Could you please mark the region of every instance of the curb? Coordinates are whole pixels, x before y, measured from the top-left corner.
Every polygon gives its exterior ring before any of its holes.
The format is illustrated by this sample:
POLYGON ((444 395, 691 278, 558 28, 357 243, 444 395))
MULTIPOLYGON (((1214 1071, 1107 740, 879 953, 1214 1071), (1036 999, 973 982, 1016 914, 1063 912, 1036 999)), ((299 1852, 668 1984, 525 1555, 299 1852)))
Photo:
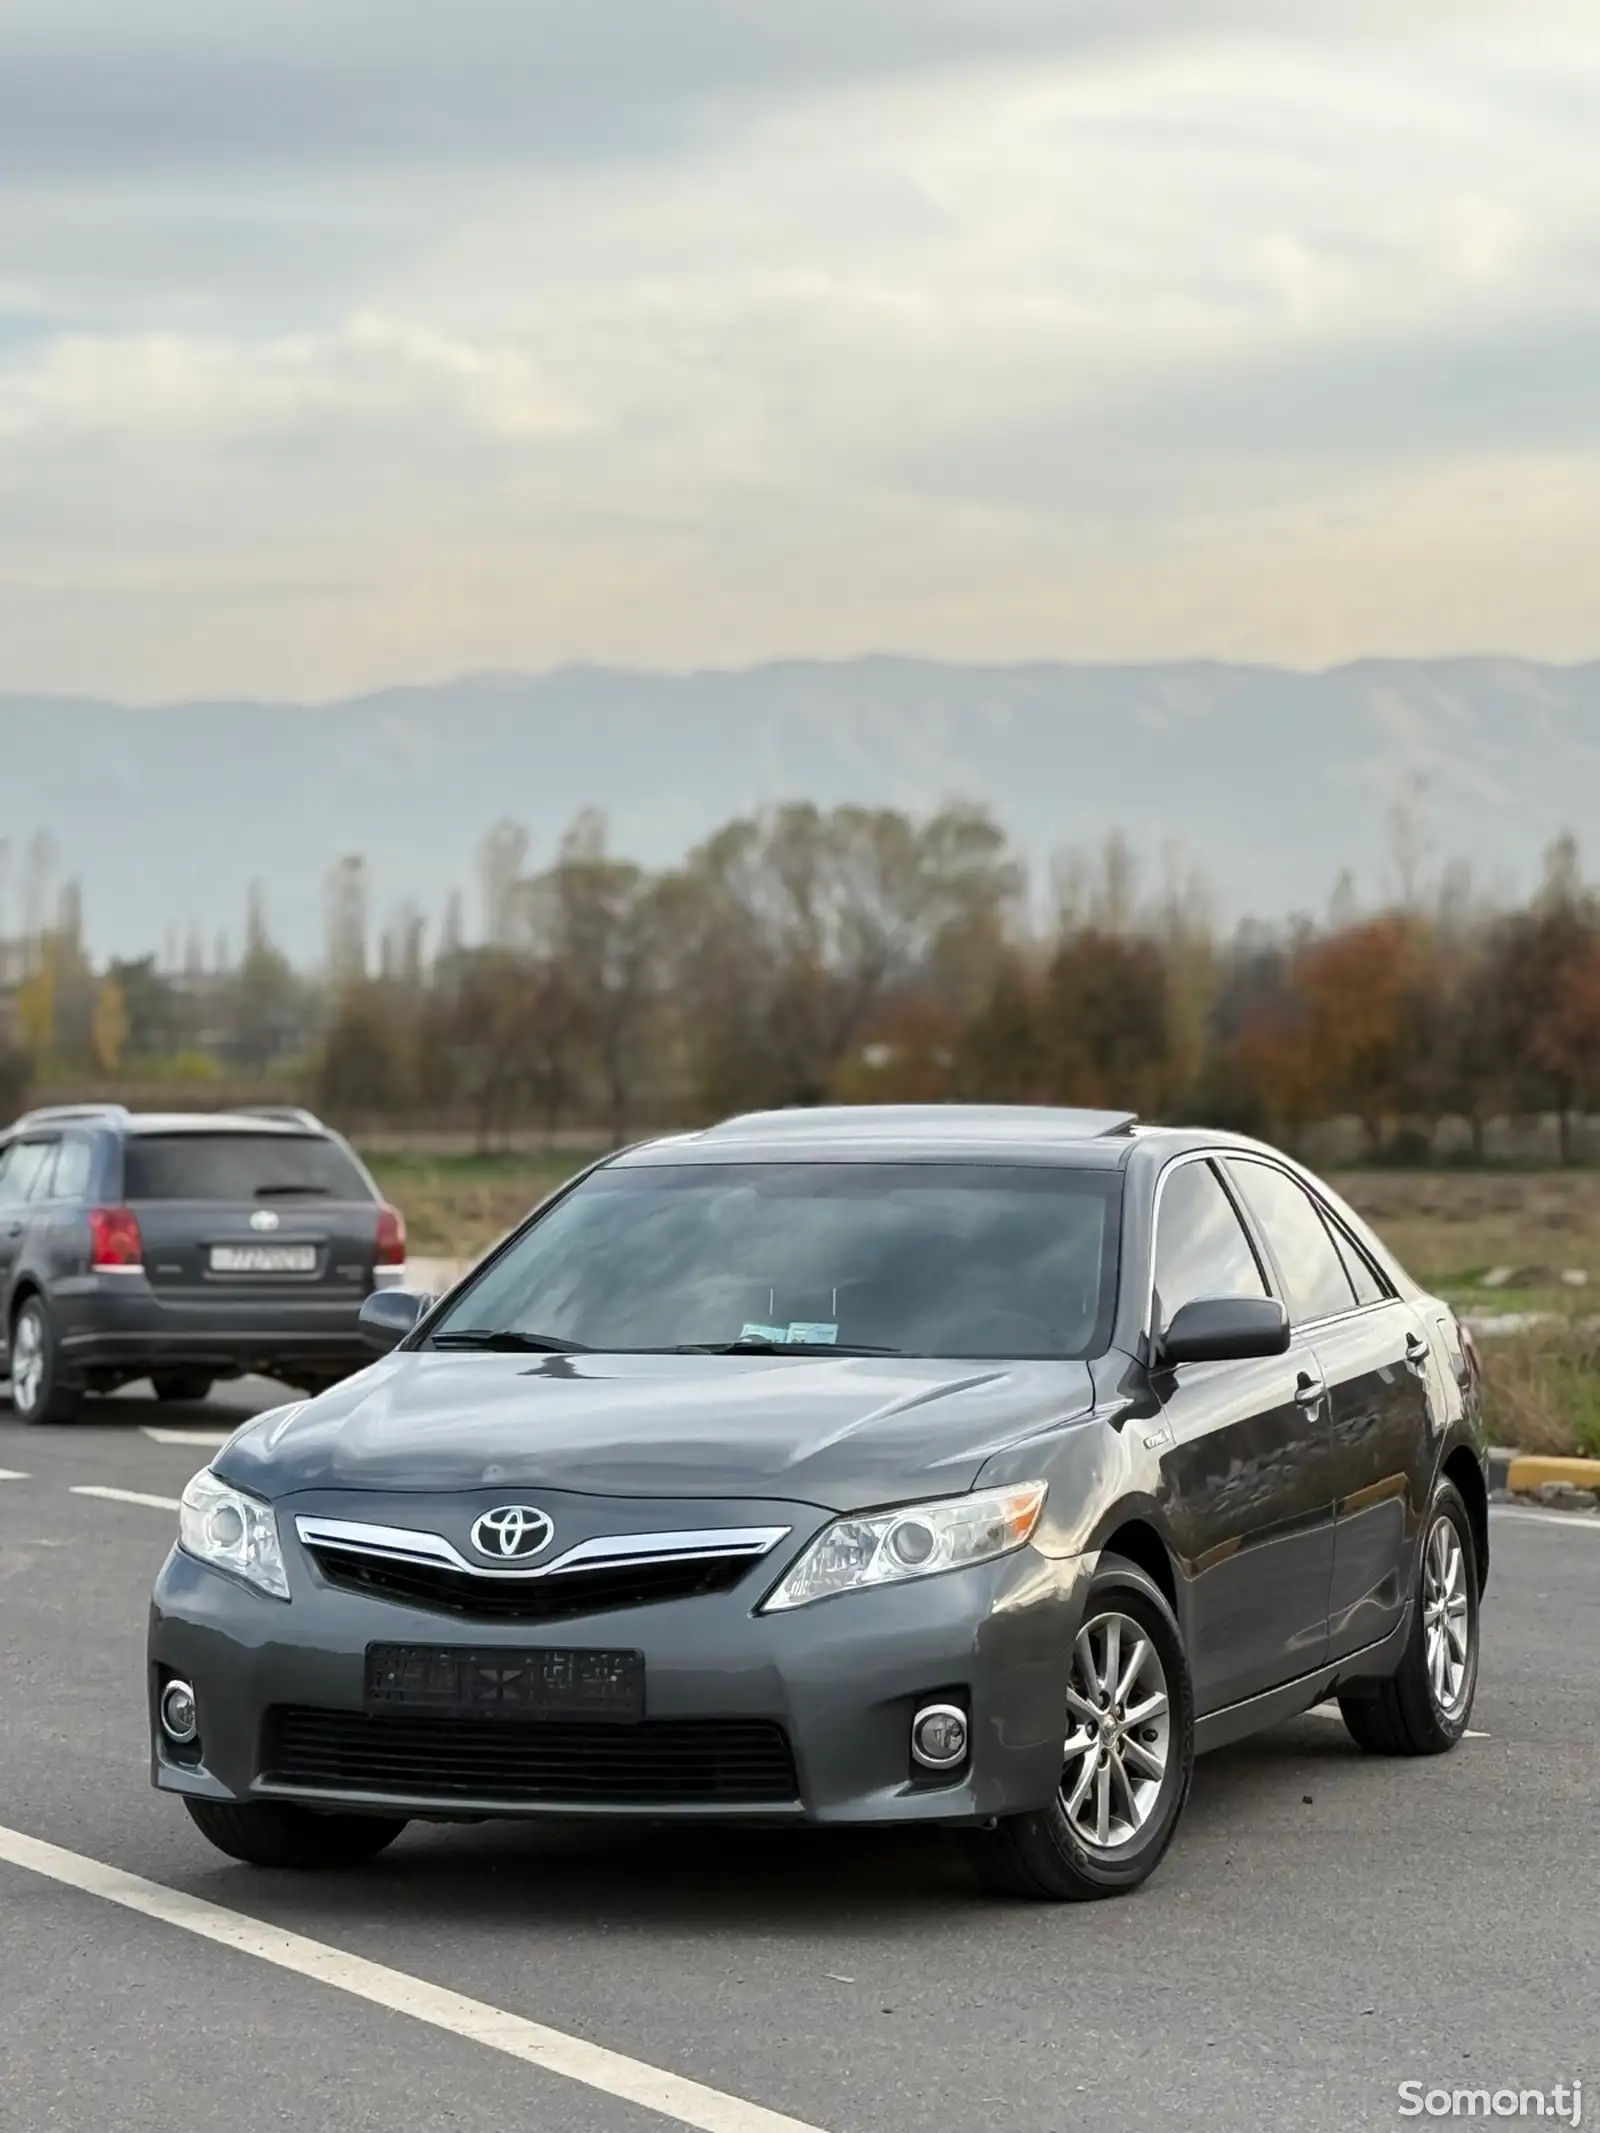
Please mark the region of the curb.
POLYGON ((1523 1455, 1509 1458, 1505 1485, 1518 1494, 1534 1494, 1547 1487, 1568 1488, 1581 1491, 1600 1492, 1600 1459, 1523 1455))

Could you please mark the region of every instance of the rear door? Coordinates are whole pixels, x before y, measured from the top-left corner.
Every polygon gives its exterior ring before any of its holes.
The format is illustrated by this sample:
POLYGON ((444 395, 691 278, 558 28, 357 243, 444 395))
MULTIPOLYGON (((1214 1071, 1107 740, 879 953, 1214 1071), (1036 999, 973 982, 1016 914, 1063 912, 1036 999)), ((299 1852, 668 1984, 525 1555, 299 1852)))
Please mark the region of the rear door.
MULTIPOLYGON (((1198 1712, 1205 1714, 1245 1699, 1319 1666, 1325 1653, 1333 1541, 1332 1482, 1320 1461, 1306 1458, 1308 1419, 1323 1396, 1321 1371, 1307 1341, 1297 1336, 1288 1354, 1242 1362, 1194 1363, 1152 1372, 1151 1383, 1172 1442, 1160 1452, 1167 1523, 1190 1588, 1190 1654, 1198 1712)), ((1204 1298, 1268 1295, 1268 1273, 1214 1162, 1182 1158, 1162 1174, 1157 1213, 1152 1329, 1165 1327, 1181 1304, 1204 1298)))
POLYGON ((1341 1657, 1378 1641, 1399 1624, 1407 1601, 1415 1530, 1429 1490, 1434 1436, 1430 1349, 1417 1314, 1396 1296, 1350 1235, 1300 1181, 1269 1163, 1230 1157, 1229 1166, 1284 1272, 1293 1313, 1318 1357, 1328 1388, 1328 1402, 1317 1418, 1335 1491, 1334 1561, 1329 1596, 1330 1657, 1341 1657))
POLYGON ((1341 1657, 1380 1640, 1399 1624, 1407 1604, 1416 1531, 1430 1484, 1437 1425, 1432 1353, 1419 1316, 1398 1296, 1348 1231, 1306 1186, 1274 1166, 1241 1160, 1232 1165, 1276 1252, 1293 1252, 1304 1268, 1316 1264, 1319 1288, 1306 1302, 1306 1327, 1329 1384, 1329 1405, 1324 1424, 1336 1482, 1334 1570, 1330 1593, 1330 1656, 1341 1657), (1331 1274, 1330 1255, 1338 1260, 1341 1279, 1331 1274))
POLYGON ((131 1132, 123 1144, 123 1198, 139 1220, 146 1274, 157 1293, 198 1298, 357 1300, 372 1288, 378 1207, 359 1168, 338 1143, 320 1135, 268 1129, 131 1132))

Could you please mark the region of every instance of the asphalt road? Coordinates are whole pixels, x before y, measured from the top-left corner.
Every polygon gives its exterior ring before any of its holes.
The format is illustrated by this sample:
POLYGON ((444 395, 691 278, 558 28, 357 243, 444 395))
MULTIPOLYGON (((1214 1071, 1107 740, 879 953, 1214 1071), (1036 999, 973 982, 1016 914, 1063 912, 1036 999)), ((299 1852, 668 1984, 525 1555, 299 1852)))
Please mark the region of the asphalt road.
POLYGON ((1475 1737, 1446 1759, 1391 1764, 1361 1757, 1334 1718, 1316 1713, 1201 1763, 1185 1824, 1158 1877, 1134 1899, 1082 1908, 1010 1907, 981 1899, 957 1848, 941 1838, 414 1828, 370 1869, 321 1880, 255 1872, 223 1861, 146 1781, 141 1647, 147 1586, 173 1531, 170 1510, 77 1489, 174 1499, 208 1445, 152 1440, 149 1427, 219 1437, 246 1408, 239 1397, 182 1412, 124 1394, 69 1431, 24 1432, 0 1409, 0 1811, 0 2126, 30 2133, 256 2133, 263 2128, 659 2133, 674 2119, 636 2101, 660 2069, 703 2086, 674 2100, 716 2133, 775 2133, 785 2118, 828 2133, 1147 2133, 1148 2128, 1291 2128, 1330 2133, 1398 2123, 1398 2085, 1545 2087, 1586 2074, 1599 2107, 1600 1522, 1498 1511, 1475 1737), (67 1856, 19 1866, 19 1839, 44 1840, 67 1856), (88 1861, 140 1878, 99 1889, 88 1861), (177 1922, 126 1907, 170 1905, 177 1922))

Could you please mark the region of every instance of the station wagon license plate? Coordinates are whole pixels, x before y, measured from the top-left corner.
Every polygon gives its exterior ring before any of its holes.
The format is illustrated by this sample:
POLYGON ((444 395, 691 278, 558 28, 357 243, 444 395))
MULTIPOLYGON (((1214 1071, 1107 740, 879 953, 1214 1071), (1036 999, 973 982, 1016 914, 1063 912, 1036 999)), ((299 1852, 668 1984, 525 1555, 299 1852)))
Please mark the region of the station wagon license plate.
POLYGON ((210 1248, 210 1269, 216 1273, 239 1274, 304 1274, 316 1271, 317 1249, 314 1245, 215 1245, 210 1248))
POLYGON ((512 1650, 374 1644, 366 1652, 366 1704, 369 1712, 426 1711, 461 1716, 522 1719, 559 1717, 637 1720, 644 1716, 644 1657, 637 1651, 569 1649, 512 1650))

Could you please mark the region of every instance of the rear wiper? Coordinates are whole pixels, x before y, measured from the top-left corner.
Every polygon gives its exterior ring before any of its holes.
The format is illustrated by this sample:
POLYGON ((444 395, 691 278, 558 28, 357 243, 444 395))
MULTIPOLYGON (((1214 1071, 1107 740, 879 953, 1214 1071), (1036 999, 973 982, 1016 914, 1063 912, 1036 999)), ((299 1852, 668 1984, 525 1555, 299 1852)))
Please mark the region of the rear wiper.
POLYGON ((772 1340, 762 1336, 746 1336, 727 1343, 702 1343, 680 1344, 673 1352, 684 1354, 728 1355, 745 1354, 862 1355, 897 1356, 905 1352, 897 1348, 854 1343, 832 1343, 772 1340))
POLYGON ((583 1344, 551 1335, 521 1332, 509 1329, 492 1330, 473 1328, 431 1335, 428 1345, 435 1348, 464 1348, 504 1352, 593 1353, 583 1344))
POLYGON ((268 1183, 255 1188, 254 1198, 262 1198, 284 1196, 330 1196, 330 1188, 323 1185, 304 1183, 268 1183))

